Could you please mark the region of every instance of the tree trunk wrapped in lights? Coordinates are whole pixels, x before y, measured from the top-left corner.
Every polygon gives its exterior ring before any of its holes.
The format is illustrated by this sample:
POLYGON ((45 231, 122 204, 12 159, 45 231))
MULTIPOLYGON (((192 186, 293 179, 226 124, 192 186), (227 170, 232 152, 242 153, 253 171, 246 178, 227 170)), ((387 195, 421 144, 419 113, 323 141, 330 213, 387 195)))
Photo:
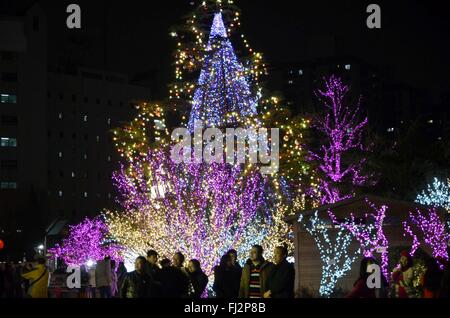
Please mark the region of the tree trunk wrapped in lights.
POLYGON ((331 297, 335 289, 337 281, 348 273, 351 269, 352 264, 355 262, 360 253, 359 249, 355 251, 350 251, 350 246, 353 239, 353 235, 343 227, 334 233, 329 233, 329 229, 334 229, 332 222, 328 223, 318 217, 318 211, 306 221, 302 214, 298 221, 303 224, 307 232, 312 236, 316 243, 319 251, 322 262, 322 275, 319 292, 322 297, 331 297))
POLYGON ((365 214, 363 222, 359 222, 352 213, 349 219, 339 222, 333 212, 329 210, 329 214, 334 223, 348 230, 359 243, 361 247, 364 257, 374 257, 374 255, 377 251, 377 249, 381 249, 381 269, 384 276, 388 281, 390 277, 388 258, 388 241, 384 233, 384 221, 388 207, 384 205, 379 207, 376 206, 366 198, 366 203, 373 212, 365 214))
POLYGON ((352 151, 358 150, 362 152, 366 151, 362 141, 364 129, 368 123, 368 119, 359 120, 360 112, 360 101, 353 107, 347 105, 348 95, 350 91, 350 87, 344 84, 340 77, 332 76, 325 79, 325 90, 318 90, 316 94, 319 100, 324 106, 326 111, 324 116, 316 118, 315 128, 324 135, 324 140, 319 150, 315 152, 311 152, 311 158, 312 163, 317 165, 319 171, 322 175, 317 186, 311 190, 310 194, 319 198, 322 204, 332 204, 351 197, 354 195, 354 186, 361 186, 369 182, 370 176, 364 173, 363 169, 365 162, 365 158, 358 159, 354 158, 349 159, 348 156, 352 151), (347 186, 351 189, 342 190, 342 186, 347 186))

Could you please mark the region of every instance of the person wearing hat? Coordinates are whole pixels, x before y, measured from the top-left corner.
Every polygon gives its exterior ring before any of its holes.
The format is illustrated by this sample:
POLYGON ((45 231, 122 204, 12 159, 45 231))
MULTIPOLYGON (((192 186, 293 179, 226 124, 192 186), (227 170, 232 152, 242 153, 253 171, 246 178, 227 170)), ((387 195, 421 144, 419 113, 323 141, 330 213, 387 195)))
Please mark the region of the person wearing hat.
POLYGON ((29 285, 27 294, 32 298, 48 298, 48 288, 49 274, 45 264, 46 264, 46 259, 43 257, 38 257, 36 261, 37 265, 30 271, 21 275, 23 278, 29 281, 29 285))
POLYGON ((393 271, 392 276, 392 282, 394 289, 394 294, 395 298, 409 298, 411 293, 413 276, 413 260, 410 254, 406 251, 402 251, 400 259, 400 266, 393 271))

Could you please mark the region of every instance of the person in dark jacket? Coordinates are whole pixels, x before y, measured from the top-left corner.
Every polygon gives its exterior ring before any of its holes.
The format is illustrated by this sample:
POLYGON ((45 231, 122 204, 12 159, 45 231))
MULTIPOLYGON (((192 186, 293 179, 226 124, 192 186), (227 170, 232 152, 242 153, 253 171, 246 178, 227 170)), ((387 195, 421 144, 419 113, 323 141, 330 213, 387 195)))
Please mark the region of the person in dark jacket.
POLYGON ((161 284, 162 290, 161 290, 163 298, 183 298, 188 294, 188 290, 189 282, 186 274, 182 271, 178 267, 172 266, 170 260, 165 259, 160 262, 162 268, 159 276, 159 280, 161 284))
POLYGON ((190 281, 191 285, 193 289, 193 294, 192 292, 191 296, 196 299, 202 298, 201 297, 206 289, 208 282, 208 278, 206 274, 202 271, 201 266, 199 261, 195 259, 189 261, 188 265, 188 269, 190 281))
POLYGON ((148 265, 149 274, 156 280, 158 280, 158 274, 159 274, 161 270, 159 266, 158 265, 158 258, 159 256, 157 252, 153 250, 149 250, 147 253, 147 257, 146 257, 149 267, 148 265))
POLYGON ((264 294, 264 298, 294 298, 294 290, 295 270, 292 264, 287 261, 288 251, 286 247, 280 246, 275 248, 274 253, 274 265, 271 270, 268 276, 266 288, 266 292, 264 294))
POLYGON ((242 268, 238 261, 238 258, 237 251, 233 249, 227 251, 231 258, 233 277, 231 281, 233 293, 232 294, 232 298, 238 298, 239 294, 241 275, 242 277, 242 268))
POLYGON ((262 246, 258 245, 254 245, 250 251, 250 258, 245 265, 242 271, 242 275, 240 285, 239 298, 262 298, 267 288, 266 289, 267 280, 274 264, 266 261, 263 256, 263 250, 262 246))
POLYGON ((145 273, 145 269, 146 259, 143 257, 138 257, 135 262, 135 270, 127 275, 123 283, 121 288, 120 293, 121 298, 150 298, 151 294, 151 278, 145 273))
POLYGON ((229 299, 236 298, 233 281, 234 275, 232 265, 232 259, 228 253, 223 255, 221 259, 220 264, 214 268, 214 282, 213 289, 216 294, 216 298, 222 298, 229 299))

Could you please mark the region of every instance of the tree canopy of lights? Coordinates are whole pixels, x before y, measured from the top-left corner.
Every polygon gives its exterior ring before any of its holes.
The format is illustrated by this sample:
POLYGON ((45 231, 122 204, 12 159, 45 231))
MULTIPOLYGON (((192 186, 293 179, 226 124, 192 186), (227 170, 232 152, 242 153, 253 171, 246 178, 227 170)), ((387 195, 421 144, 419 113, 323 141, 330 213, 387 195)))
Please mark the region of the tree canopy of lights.
POLYGON ((261 243, 266 233, 259 219, 265 219, 265 215, 259 215, 258 209, 262 206, 264 190, 264 178, 256 171, 243 171, 241 167, 224 164, 207 164, 203 163, 179 164, 173 163, 168 152, 157 150, 150 152, 140 165, 133 163, 133 177, 130 177, 128 169, 124 168, 113 176, 121 197, 125 212, 119 213, 107 212, 108 224, 112 237, 120 243, 130 255, 142 254, 149 249, 155 249, 162 255, 169 257, 179 250, 189 258, 195 258, 202 261, 202 265, 207 274, 211 274, 213 268, 228 249, 235 248, 245 256, 252 244, 261 243))
POLYGON ((194 92, 197 87, 196 81, 199 73, 205 62, 205 52, 207 49, 209 28, 217 12, 221 12, 225 23, 227 36, 237 40, 239 39, 239 48, 243 55, 242 59, 245 66, 245 75, 252 83, 254 94, 259 90, 259 78, 266 73, 266 66, 263 61, 263 57, 261 53, 255 51, 251 48, 245 35, 240 32, 241 21, 240 23, 241 10, 236 6, 234 0, 192 0, 193 10, 188 14, 184 24, 174 27, 170 33, 176 44, 174 68, 175 72, 175 80, 170 86, 170 99, 177 104, 181 102, 187 104, 192 101, 194 92))
POLYGON ((417 197, 416 202, 424 205, 437 207, 441 207, 445 209, 450 213, 450 178, 445 182, 440 181, 439 179, 435 178, 432 184, 427 186, 427 189, 421 192, 417 197))
POLYGON ((89 261, 100 261, 107 257, 117 261, 122 261, 121 253, 122 255, 121 247, 115 243, 112 243, 109 238, 109 230, 103 219, 100 217, 92 219, 86 218, 84 221, 77 225, 69 226, 68 236, 62 241, 61 245, 57 244, 54 248, 48 250, 49 254, 55 257, 61 258, 67 265, 78 266, 85 265, 89 261))
POLYGON ((366 204, 372 212, 365 214, 363 221, 359 220, 352 214, 343 222, 339 222, 333 212, 329 210, 329 214, 334 223, 348 230, 359 243, 364 257, 374 257, 378 248, 382 248, 381 255, 381 269, 386 279, 389 279, 389 267, 388 250, 389 246, 388 241, 384 233, 383 225, 388 207, 384 205, 378 207, 367 199, 366 200, 366 204))
POLYGON ((227 36, 227 32, 222 17, 222 13, 217 13, 214 18, 206 51, 205 59, 193 100, 191 113, 188 126, 192 132, 194 128, 195 121, 202 121, 206 127, 224 127, 238 125, 244 122, 244 119, 257 115, 257 108, 258 98, 253 96, 246 78, 244 68, 238 61, 231 43, 227 36))
POLYGON ((348 158, 349 155, 353 155, 356 151, 365 152, 366 150, 363 144, 363 135, 364 129, 368 123, 368 118, 360 119, 360 101, 357 102, 355 106, 351 106, 348 101, 349 97, 350 87, 343 83, 342 79, 336 76, 331 76, 325 79, 325 89, 317 91, 316 95, 325 108, 324 116, 318 116, 315 120, 315 127, 323 136, 320 149, 317 152, 311 151, 311 161, 317 165, 321 175, 319 179, 319 184, 313 188, 310 194, 319 198, 322 204, 332 204, 351 197, 355 194, 353 189, 342 190, 343 186, 350 185, 351 189, 355 186, 361 186, 368 182, 371 177, 363 173, 363 168, 365 164, 365 158, 348 158))
POLYGON ((335 289, 338 280, 346 275, 351 269, 352 265, 356 260, 360 253, 359 249, 355 251, 349 250, 354 236, 342 226, 337 232, 332 223, 319 218, 317 212, 306 221, 302 214, 298 220, 304 226, 306 230, 313 238, 318 248, 322 263, 322 275, 319 292, 322 297, 331 297, 335 289), (332 233, 328 233, 331 228, 332 233))
POLYGON ((161 144, 166 144, 169 133, 166 125, 164 107, 158 104, 150 103, 142 103, 137 106, 138 114, 131 122, 119 128, 113 129, 113 139, 116 148, 121 157, 131 161, 147 154, 148 150, 153 146, 158 146, 161 144))
POLYGON ((404 232, 404 236, 410 235, 413 240, 413 244, 411 252, 413 256, 422 243, 430 247, 432 251, 432 255, 442 267, 444 265, 443 262, 447 262, 449 258, 448 256, 447 245, 450 239, 450 235, 447 230, 445 222, 440 217, 435 207, 427 210, 427 213, 423 213, 418 209, 414 212, 410 212, 407 220, 403 222, 404 232))

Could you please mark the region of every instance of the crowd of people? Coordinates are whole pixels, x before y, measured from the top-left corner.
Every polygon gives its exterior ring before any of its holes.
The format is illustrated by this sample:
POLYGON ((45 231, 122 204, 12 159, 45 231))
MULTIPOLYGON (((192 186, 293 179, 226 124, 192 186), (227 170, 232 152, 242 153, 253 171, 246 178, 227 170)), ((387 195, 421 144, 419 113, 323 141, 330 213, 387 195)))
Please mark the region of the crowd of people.
MULTIPOLYGON (((208 277, 203 271, 199 260, 193 259, 186 262, 185 257, 181 252, 174 253, 172 260, 166 259, 159 260, 158 251, 148 250, 146 257, 140 256, 135 260, 134 271, 128 273, 123 263, 116 264, 110 257, 100 261, 94 266, 81 266, 80 271, 81 286, 77 291, 77 297, 86 298, 188 298, 195 299, 212 297, 225 299, 246 298, 294 298, 295 267, 287 261, 288 251, 283 245, 274 249, 273 256, 273 263, 265 260, 262 246, 256 245, 251 248, 248 259, 242 268, 236 250, 231 250, 221 257, 220 262, 214 269, 211 285, 208 277)), ((360 274, 347 298, 449 298, 449 269, 446 262, 429 257, 419 266, 413 265, 413 258, 406 252, 401 252, 399 266, 392 271, 389 284, 381 274, 381 286, 372 289, 368 283, 372 273, 368 266, 378 263, 374 258, 366 257, 361 261, 360 274)), ((0 264, 0 298, 45 298, 49 296, 49 280, 50 274, 46 266, 46 258, 38 257, 34 263, 14 264, 0 264)), ((57 293, 53 292, 52 297, 62 297, 57 293)), ((67 273, 61 269, 61 273, 66 279, 67 273)))
MULTIPOLYGON (((158 251, 148 250, 146 257, 140 256, 135 260, 134 271, 127 273, 124 263, 116 264, 110 257, 100 261, 94 266, 81 266, 80 271, 81 287, 78 291, 79 297, 86 298, 190 298, 195 299, 211 297, 222 298, 289 298, 294 296, 294 285, 295 271, 293 265, 287 261, 288 252, 286 248, 281 246, 274 249, 274 263, 265 260, 263 254, 263 247, 256 245, 250 249, 250 257, 242 268, 236 250, 231 250, 221 257, 220 263, 214 269, 214 280, 211 288, 207 288, 210 282, 208 277, 203 271, 199 260, 193 259, 186 262, 185 256, 180 252, 175 253, 171 260, 166 258, 159 261, 158 251)), ((10 268, 9 264, 0 271, 0 297, 17 298, 27 297, 36 298, 43 298, 48 297, 49 273, 46 267, 44 258, 38 258, 33 265, 29 263, 10 268)), ((58 297, 62 296, 54 292, 53 296, 58 297)))

